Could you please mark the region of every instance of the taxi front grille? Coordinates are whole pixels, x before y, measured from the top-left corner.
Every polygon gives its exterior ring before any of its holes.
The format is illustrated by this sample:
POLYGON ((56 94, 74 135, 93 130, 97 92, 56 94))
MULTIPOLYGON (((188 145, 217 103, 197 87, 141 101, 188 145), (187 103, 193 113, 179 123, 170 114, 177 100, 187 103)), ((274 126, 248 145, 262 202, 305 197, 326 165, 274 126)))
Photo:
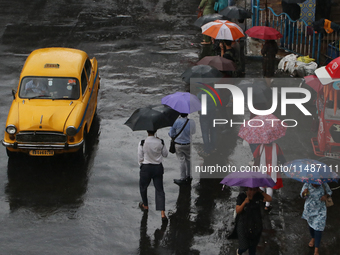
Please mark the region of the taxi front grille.
POLYGON ((16 138, 17 142, 26 143, 65 143, 67 142, 67 138, 65 134, 52 132, 22 132, 18 134, 17 133, 16 138))

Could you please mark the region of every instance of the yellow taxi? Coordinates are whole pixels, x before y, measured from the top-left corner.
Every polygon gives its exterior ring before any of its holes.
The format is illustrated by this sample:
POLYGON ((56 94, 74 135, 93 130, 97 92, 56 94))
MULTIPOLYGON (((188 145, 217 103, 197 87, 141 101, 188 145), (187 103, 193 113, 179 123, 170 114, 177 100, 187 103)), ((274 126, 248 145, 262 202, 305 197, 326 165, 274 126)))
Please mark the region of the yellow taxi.
POLYGON ((100 80, 97 60, 94 58, 90 59, 84 51, 67 48, 44 48, 33 51, 28 57, 23 67, 17 91, 13 91, 13 101, 7 119, 4 138, 2 143, 6 148, 7 156, 14 156, 19 152, 28 154, 32 156, 51 156, 64 153, 76 153, 85 158, 88 150, 87 139, 97 108, 97 98, 100 85, 100 80))

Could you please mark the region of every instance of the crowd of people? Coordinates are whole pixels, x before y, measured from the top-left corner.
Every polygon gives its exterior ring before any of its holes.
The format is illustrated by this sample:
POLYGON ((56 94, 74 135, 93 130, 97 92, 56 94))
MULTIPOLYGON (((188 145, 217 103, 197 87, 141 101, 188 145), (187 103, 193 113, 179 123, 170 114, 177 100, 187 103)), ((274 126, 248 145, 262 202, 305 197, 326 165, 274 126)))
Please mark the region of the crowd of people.
MULTIPOLYGON (((245 37, 233 41, 229 40, 215 40, 215 39, 203 34, 203 40, 201 44, 207 47, 212 47, 212 55, 220 56, 233 61, 236 67, 236 71, 232 72, 226 71, 223 73, 228 77, 244 77, 245 73, 245 37)), ((273 77, 274 75, 277 64, 276 61, 276 55, 278 52, 279 48, 275 40, 266 40, 262 46, 261 54, 263 55, 263 77, 273 77)), ((205 0, 201 0, 198 8, 203 10, 203 16, 213 14, 217 12, 222 8, 233 5, 235 5, 235 1, 221 0, 223 1, 205 0)), ((236 24, 243 29, 245 29, 245 19, 238 19, 236 24)), ((284 44, 283 40, 281 43, 284 44)))
MULTIPOLYGON (((237 215, 234 230, 229 238, 237 238, 239 242, 238 254, 242 254, 248 250, 250 255, 254 255, 262 233, 262 219, 261 208, 268 212, 272 209, 271 204, 274 190, 283 188, 283 183, 280 174, 274 171, 268 171, 267 173, 275 183, 274 187, 263 187, 249 188, 238 195, 235 210, 237 215)), ((168 150, 163 140, 155 136, 156 131, 147 131, 148 136, 138 144, 138 162, 140 166, 140 180, 139 184, 142 201, 139 206, 143 212, 147 212, 149 208, 147 194, 147 189, 152 179, 154 184, 156 196, 156 210, 161 211, 162 222, 166 224, 168 220, 165 214, 165 195, 163 185, 163 177, 164 169, 162 163, 163 157, 168 157, 168 150)), ((305 200, 302 218, 307 220, 311 237, 308 247, 314 248, 314 255, 319 255, 320 240, 326 223, 326 208, 325 201, 332 193, 327 183, 320 185, 304 183, 300 194, 305 200)), ((190 161, 191 157, 190 149, 191 137, 196 131, 196 125, 194 120, 188 118, 188 114, 181 113, 180 117, 175 122, 168 133, 175 143, 176 155, 179 162, 180 178, 173 180, 176 185, 190 185, 192 180, 190 161)), ((233 73, 224 73, 230 77, 243 76, 245 71, 244 39, 236 41, 224 40, 219 40, 203 35, 202 46, 207 47, 212 47, 214 54, 233 61, 237 67, 237 71, 233 73)), ((277 143, 270 144, 249 144, 254 158, 259 160, 253 164, 265 166, 269 169, 286 162, 282 151, 277 143)), ((278 46, 276 40, 266 40, 261 51, 263 58, 263 77, 274 77, 275 67, 275 56, 278 52, 278 46)), ((214 149, 217 140, 216 135, 210 134, 209 128, 204 124, 208 122, 205 118, 212 118, 212 115, 206 116, 200 116, 200 121, 205 155, 209 155, 214 149)), ((217 8, 223 6, 223 1, 207 0, 202 0, 199 6, 203 11, 203 15, 214 14, 217 8)))

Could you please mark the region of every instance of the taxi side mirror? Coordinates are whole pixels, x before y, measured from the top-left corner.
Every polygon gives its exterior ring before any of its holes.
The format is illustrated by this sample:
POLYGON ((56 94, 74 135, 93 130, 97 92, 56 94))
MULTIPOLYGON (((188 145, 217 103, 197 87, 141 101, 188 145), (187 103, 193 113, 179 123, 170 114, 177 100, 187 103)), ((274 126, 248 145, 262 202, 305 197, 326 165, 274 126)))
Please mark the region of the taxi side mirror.
POLYGON ((13 89, 12 90, 12 91, 13 101, 15 98, 16 91, 13 89))

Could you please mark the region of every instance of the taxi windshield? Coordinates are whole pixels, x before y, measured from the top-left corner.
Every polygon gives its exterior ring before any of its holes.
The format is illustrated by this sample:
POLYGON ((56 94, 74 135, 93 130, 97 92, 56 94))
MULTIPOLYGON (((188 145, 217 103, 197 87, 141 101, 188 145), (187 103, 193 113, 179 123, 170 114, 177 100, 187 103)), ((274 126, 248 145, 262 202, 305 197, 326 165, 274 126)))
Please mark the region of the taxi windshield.
POLYGON ((79 99, 80 93, 80 88, 78 79, 74 78, 62 77, 24 77, 21 82, 19 94, 19 98, 36 99, 36 98, 43 99, 61 99, 72 100, 79 99))

